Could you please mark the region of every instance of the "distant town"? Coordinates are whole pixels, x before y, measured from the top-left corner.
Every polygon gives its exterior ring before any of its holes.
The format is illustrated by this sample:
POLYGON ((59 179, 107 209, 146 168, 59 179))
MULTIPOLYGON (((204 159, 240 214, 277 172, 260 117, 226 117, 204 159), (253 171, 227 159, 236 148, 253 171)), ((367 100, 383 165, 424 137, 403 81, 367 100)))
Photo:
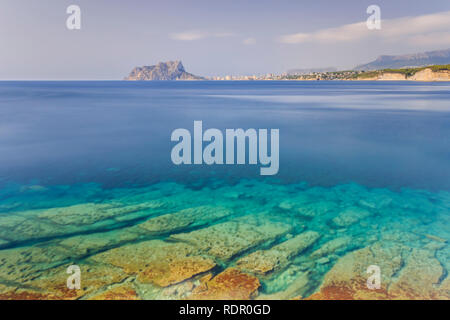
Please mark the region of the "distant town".
POLYGON ((242 80, 287 80, 310 81, 354 80, 393 80, 432 81, 450 81, 450 64, 446 65, 435 65, 422 67, 412 68, 386 69, 369 71, 359 70, 336 71, 328 72, 312 72, 305 74, 295 74, 285 73, 278 75, 274 74, 243 76, 231 76, 204 78, 207 80, 233 80, 237 81, 242 80))
POLYGON ((262 75, 229 75, 221 77, 220 76, 210 77, 205 77, 205 79, 210 80, 227 80, 232 81, 247 80, 343 80, 356 79, 359 75, 364 73, 364 71, 335 71, 333 72, 313 72, 305 74, 296 74, 288 73, 276 74, 270 73, 262 75))

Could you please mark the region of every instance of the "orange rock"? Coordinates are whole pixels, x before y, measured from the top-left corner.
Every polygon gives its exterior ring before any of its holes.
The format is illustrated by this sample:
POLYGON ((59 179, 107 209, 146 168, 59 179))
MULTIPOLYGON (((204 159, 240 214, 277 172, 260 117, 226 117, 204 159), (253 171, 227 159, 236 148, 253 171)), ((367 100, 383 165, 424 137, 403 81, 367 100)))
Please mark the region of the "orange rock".
POLYGON ((189 298, 193 300, 246 300, 255 296, 260 285, 259 280, 255 277, 241 272, 234 268, 229 268, 224 271, 212 279, 206 282, 204 286, 197 287, 189 298))
POLYGON ((198 256, 196 257, 185 257, 174 260, 169 259, 165 260, 155 261, 151 263, 150 267, 138 273, 138 280, 141 282, 151 282, 163 287, 178 283, 182 281, 190 278, 198 274, 211 270, 216 265, 213 261, 209 259, 198 256))
POLYGON ((112 249, 91 257, 92 260, 110 264, 122 268, 126 273, 137 275, 138 282, 147 283, 152 283, 164 287, 181 282, 192 277, 210 270, 217 265, 212 259, 203 256, 194 248, 188 244, 178 243, 171 243, 159 240, 151 240, 133 244, 127 245, 112 249))
POLYGON ((1 284, 0 285, 0 300, 37 300, 48 299, 48 295, 36 292, 18 292, 16 288, 14 287, 9 286, 1 284))
POLYGON ((89 298, 89 300, 141 300, 132 286, 131 284, 127 283, 126 284, 120 285, 109 289, 99 294, 89 298))
POLYGON ((339 260, 325 276, 322 284, 318 292, 312 295, 308 299, 342 300, 395 299, 450 299, 450 294, 445 281, 439 285, 439 281, 444 274, 444 270, 439 262, 434 256, 434 252, 430 250, 413 249, 401 246, 387 247, 376 243, 375 245, 351 252, 339 260), (366 281, 369 276, 366 272, 368 265, 379 265, 381 272, 381 289, 371 289, 367 287, 366 281))
POLYGON ((323 285, 320 290, 320 291, 314 294, 307 298, 307 300, 385 300, 390 298, 385 288, 374 290, 369 290, 366 285, 366 279, 359 277, 349 282, 338 282, 330 284, 323 285))
POLYGON ((351 252, 341 258, 325 276, 318 293, 312 295, 307 299, 345 300, 388 299, 387 290, 391 277, 402 267, 403 261, 401 254, 402 248, 399 246, 387 249, 382 248, 380 245, 376 245, 351 252), (374 290, 368 289, 366 283, 368 276, 366 272, 369 265, 376 265, 380 266, 381 272, 381 288, 374 290))
POLYGON ((0 293, 0 300, 57 300, 60 299, 56 296, 37 292, 35 292, 28 290, 22 291, 24 290, 20 290, 18 291, 13 291, 2 293, 0 293))

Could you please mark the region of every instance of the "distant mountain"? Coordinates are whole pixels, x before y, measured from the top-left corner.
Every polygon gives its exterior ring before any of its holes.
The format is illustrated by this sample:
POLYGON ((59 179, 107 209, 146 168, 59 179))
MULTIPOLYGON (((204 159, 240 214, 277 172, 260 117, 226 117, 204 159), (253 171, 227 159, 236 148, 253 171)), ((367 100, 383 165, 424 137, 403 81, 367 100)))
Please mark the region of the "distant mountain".
POLYGON ((170 61, 166 62, 161 62, 156 65, 150 66, 137 67, 132 70, 128 77, 125 78, 125 80, 132 80, 137 81, 142 80, 146 81, 151 80, 202 80, 202 77, 196 76, 190 73, 186 72, 181 61, 170 61))
POLYGON ((374 70, 378 70, 392 68, 419 67, 433 65, 443 65, 450 64, 450 49, 445 50, 433 51, 423 53, 400 55, 394 56, 384 55, 379 57, 374 61, 367 64, 357 66, 354 70, 363 70, 367 71, 374 70))
POLYGON ((291 69, 287 71, 287 74, 290 75, 302 75, 314 73, 334 72, 338 70, 337 69, 333 67, 329 67, 327 68, 320 68, 302 69, 291 69))

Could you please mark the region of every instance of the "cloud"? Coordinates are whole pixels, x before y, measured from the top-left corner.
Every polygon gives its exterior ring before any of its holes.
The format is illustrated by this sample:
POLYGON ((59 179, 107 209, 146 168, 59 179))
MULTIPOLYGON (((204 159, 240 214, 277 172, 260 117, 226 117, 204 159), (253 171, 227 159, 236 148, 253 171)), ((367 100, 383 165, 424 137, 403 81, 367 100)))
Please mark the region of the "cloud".
POLYGON ((285 35, 280 37, 280 41, 284 43, 292 44, 310 42, 317 42, 321 43, 349 41, 360 39, 366 35, 370 32, 367 27, 365 22, 360 22, 362 23, 357 23, 345 25, 336 28, 332 28, 324 29, 311 33, 300 33, 285 35))
POLYGON ((185 41, 192 41, 199 40, 207 38, 220 38, 229 37, 235 35, 232 33, 224 32, 218 33, 214 33, 199 31, 184 31, 186 32, 174 33, 169 34, 169 37, 174 40, 185 41))
POLYGON ((325 43, 348 42, 355 42, 367 37, 377 37, 384 40, 393 41, 405 40, 409 43, 448 44, 450 35, 450 11, 418 16, 384 20, 381 21, 381 30, 370 30, 367 28, 366 21, 344 25, 337 27, 324 29, 309 33, 298 33, 283 35, 278 40, 283 43, 289 44, 310 43, 325 43), (432 38, 427 39, 428 35, 432 38))
POLYGON ((448 32, 440 32, 425 34, 417 35, 409 38, 408 41, 411 45, 429 46, 444 45, 450 45, 450 31, 448 32))
POLYGON ((385 23, 386 27, 384 28, 386 32, 386 36, 393 37, 391 36, 410 35, 415 35, 422 34, 430 32, 443 31, 450 31, 450 11, 414 17, 408 17, 396 19, 388 20, 385 23))
POLYGON ((190 41, 199 40, 204 38, 207 36, 206 33, 194 31, 187 31, 189 32, 173 33, 169 35, 171 39, 175 40, 186 41, 190 41))
POLYGON ((241 42, 245 45, 252 45, 256 44, 256 39, 252 38, 249 38, 245 39, 241 42))

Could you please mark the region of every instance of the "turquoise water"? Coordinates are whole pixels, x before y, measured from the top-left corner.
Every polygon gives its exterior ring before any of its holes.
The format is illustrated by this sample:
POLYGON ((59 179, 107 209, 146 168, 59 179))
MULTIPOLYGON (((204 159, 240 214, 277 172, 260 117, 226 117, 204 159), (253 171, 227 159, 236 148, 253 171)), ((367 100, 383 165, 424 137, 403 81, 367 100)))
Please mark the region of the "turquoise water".
MULTIPOLYGON (((450 265, 450 226, 450 85, 446 83, 364 82, 271 82, 0 82, 0 291, 7 299, 25 291, 64 298, 47 280, 54 282, 59 269, 73 263, 95 269, 118 270, 120 280, 107 278, 112 271, 103 271, 100 283, 89 283, 75 298, 90 298, 120 283, 129 283, 142 299, 196 298, 200 277, 210 273, 213 277, 230 268, 236 268, 258 278, 261 287, 251 298, 263 298, 275 294, 275 298, 306 297, 320 289, 325 275, 347 254, 373 245, 400 246, 408 267, 408 253, 424 249, 432 260, 426 263, 440 265, 433 286, 437 288, 445 283, 450 265), (193 130, 193 120, 202 120, 204 128, 280 128, 280 171, 274 177, 260 177, 258 165, 174 166, 170 160, 171 132, 178 127, 193 130), (140 245, 157 256, 168 250, 160 244, 173 246, 175 260, 193 256, 210 260, 215 267, 198 270, 169 282, 173 274, 150 276, 142 270, 159 268, 153 260, 139 261, 140 251, 132 251, 140 245), (254 266, 250 268, 246 261, 262 252, 277 259, 277 265, 263 274, 254 266), (300 244, 290 240, 312 231, 314 237, 300 244), (132 268, 113 257, 131 253, 132 268), (194 283, 181 294, 179 286, 194 283)), ((390 281, 402 274, 403 267, 390 281)))

